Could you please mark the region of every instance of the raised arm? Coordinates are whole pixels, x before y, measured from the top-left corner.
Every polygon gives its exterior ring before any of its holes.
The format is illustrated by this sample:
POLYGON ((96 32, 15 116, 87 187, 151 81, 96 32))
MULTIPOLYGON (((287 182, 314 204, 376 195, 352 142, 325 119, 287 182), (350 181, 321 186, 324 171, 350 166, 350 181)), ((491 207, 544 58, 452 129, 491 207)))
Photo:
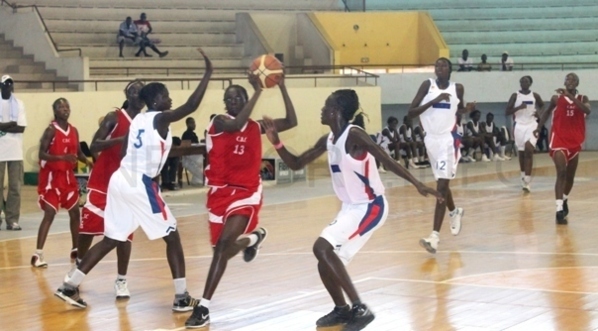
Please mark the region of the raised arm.
POLYGON ((101 123, 99 129, 95 133, 92 139, 90 146, 90 150, 92 154, 96 154, 103 150, 118 144, 122 143, 124 140, 124 135, 123 137, 107 139, 107 138, 115 127, 117 123, 117 116, 116 112, 109 112, 104 118, 101 123))
POLYGON ((231 118, 221 115, 216 116, 213 121, 214 128, 216 133, 225 132, 233 132, 241 130, 248 120, 260 96, 261 96, 262 90, 259 84, 257 76, 249 75, 249 81, 254 88, 254 93, 252 96, 244 106, 243 108, 235 118, 231 118))
POLYGON ((310 163, 326 152, 327 148, 327 135, 322 136, 317 142, 315 146, 302 153, 301 155, 297 156, 288 151, 280 141, 276 127, 272 119, 264 116, 262 122, 266 135, 271 143, 275 146, 277 152, 286 165, 293 170, 297 170, 301 169, 306 165, 310 163))
POLYGON ((170 123, 178 121, 186 117, 198 108, 204 96, 209 83, 210 78, 213 72, 213 67, 210 60, 200 48, 198 50, 204 58, 206 69, 200 83, 185 103, 181 106, 173 110, 168 110, 156 115, 155 119, 156 129, 161 130, 165 130, 170 124, 170 123))
MULTIPOLYGON (((285 118, 274 119, 274 124, 278 132, 282 132, 290 129, 297 126, 297 118, 295 110, 292 102, 290 98, 285 84, 284 83, 284 75, 278 84, 283 97, 284 102, 285 106, 285 118)), ((262 133, 266 133, 262 122, 261 124, 262 129, 262 133)), ((257 121, 261 122, 261 120, 257 121)))

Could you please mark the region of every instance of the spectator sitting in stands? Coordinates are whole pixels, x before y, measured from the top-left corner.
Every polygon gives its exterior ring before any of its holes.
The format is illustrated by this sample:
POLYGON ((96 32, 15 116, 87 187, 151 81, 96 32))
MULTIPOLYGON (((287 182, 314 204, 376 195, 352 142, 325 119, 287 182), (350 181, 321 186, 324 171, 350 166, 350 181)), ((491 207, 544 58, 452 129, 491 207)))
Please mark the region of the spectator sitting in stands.
POLYGON ((149 47, 161 57, 164 57, 168 55, 168 51, 162 52, 155 46, 155 44, 161 42, 157 39, 151 39, 147 36, 152 32, 152 28, 150 22, 145 18, 147 17, 145 13, 142 13, 139 20, 134 21, 138 31, 141 39, 139 43, 140 47, 138 51, 135 56, 139 57, 143 51, 144 57, 152 57, 145 51, 146 47, 149 47))
POLYGON ((477 69, 479 71, 491 71, 492 67, 491 64, 487 63, 487 58, 486 54, 482 54, 481 59, 482 62, 479 63, 477 69))
MULTIPOLYGON (((192 174, 192 178, 189 185, 198 186, 203 185, 203 155, 196 154, 194 155, 186 155, 182 157, 182 166, 186 169, 192 174)), ((183 133, 182 137, 182 141, 190 141, 191 145, 195 145, 199 144, 199 140, 197 134, 193 131, 196 129, 196 125, 195 121, 191 116, 186 119, 187 130, 183 133)))
POLYGON ((491 112, 486 115, 486 121, 481 123, 481 131, 485 133, 486 137, 492 141, 487 144, 493 148, 491 150, 494 154, 494 161, 501 161, 510 160, 510 157, 506 156, 505 152, 507 140, 501 128, 498 128, 493 121, 495 116, 491 112))
POLYGON ((507 51, 504 51, 501 57, 500 66, 501 64, 501 71, 511 71, 513 70, 514 62, 513 60, 509 55, 507 51))
POLYGON ((127 17, 125 21, 120 24, 119 30, 117 38, 117 41, 119 45, 119 57, 124 57, 122 52, 124 47, 125 41, 132 43, 130 44, 135 44, 139 43, 140 39, 138 32, 137 27, 133 22, 131 17, 127 17))
POLYGON ((471 71, 472 69, 473 64, 471 58, 468 57, 469 54, 467 49, 462 50, 462 55, 463 56, 458 59, 459 68, 458 70, 459 72, 464 71, 471 71))

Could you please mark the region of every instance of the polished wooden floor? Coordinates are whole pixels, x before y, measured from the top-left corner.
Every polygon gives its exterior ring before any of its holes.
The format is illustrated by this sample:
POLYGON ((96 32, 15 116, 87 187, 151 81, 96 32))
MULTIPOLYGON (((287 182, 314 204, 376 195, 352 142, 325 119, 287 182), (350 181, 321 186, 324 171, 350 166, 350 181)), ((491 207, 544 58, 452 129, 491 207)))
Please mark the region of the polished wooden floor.
MULTIPOLYGON (((446 225, 442 230, 439 252, 433 256, 418 246, 418 239, 430 233, 434 201, 418 196, 413 188, 390 184, 387 194, 391 209, 386 225, 377 232, 348 268, 364 301, 371 306, 378 318, 365 330, 598 330, 598 248, 596 244, 598 205, 598 172, 595 168, 598 153, 590 157, 583 155, 570 204, 569 226, 556 226, 554 220, 553 169, 546 155, 537 156, 539 169, 533 183, 531 195, 520 192, 515 160, 502 164, 510 171, 475 171, 484 164, 467 165, 469 175, 453 182, 455 201, 466 210, 461 234, 454 238, 446 225)), ((135 238, 128 280, 132 296, 127 302, 114 300, 113 283, 116 273, 115 258, 112 253, 88 275, 81 288, 81 296, 90 304, 86 310, 74 309, 52 296, 70 266, 68 259, 69 235, 63 232, 50 234, 45 252, 49 269, 32 269, 28 261, 35 245, 35 237, 0 240, 0 330, 182 330, 189 313, 177 314, 170 311, 173 289, 162 240, 149 242, 140 231, 135 238)), ((211 305, 212 331, 315 330, 315 319, 332 309, 332 304, 319 279, 311 247, 321 230, 336 214, 340 203, 332 195, 310 197, 300 193, 309 186, 276 187, 277 195, 291 196, 293 201, 266 202, 261 214, 262 224, 271 232, 257 260, 247 265, 239 256, 232 260, 211 305)), ((210 259, 203 195, 192 195, 168 198, 173 205, 185 205, 194 212, 178 218, 186 257, 189 291, 200 297, 210 259)), ((416 170, 421 178, 429 178, 428 170, 416 170)))

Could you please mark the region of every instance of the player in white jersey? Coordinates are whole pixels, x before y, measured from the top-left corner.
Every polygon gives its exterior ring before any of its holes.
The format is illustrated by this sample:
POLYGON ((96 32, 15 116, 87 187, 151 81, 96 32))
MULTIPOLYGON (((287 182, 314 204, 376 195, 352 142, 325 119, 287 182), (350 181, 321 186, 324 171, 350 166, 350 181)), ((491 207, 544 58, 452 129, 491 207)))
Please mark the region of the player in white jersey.
POLYGON ((426 131, 426 135, 424 140, 434 176, 437 181, 437 189, 442 195, 444 200, 437 200, 434 217, 433 231, 429 237, 420 240, 420 244, 430 253, 436 253, 439 241, 439 235, 446 209, 450 212, 452 235, 458 235, 461 229, 461 219, 464 213, 463 209, 455 206, 449 184, 450 180, 455 177, 460 156, 459 144, 459 136, 455 133, 456 117, 457 112, 463 113, 470 112, 475 109, 475 103, 468 103, 464 108, 463 103, 464 87, 460 84, 449 81, 452 69, 450 60, 440 57, 435 64, 436 79, 429 79, 423 82, 411 104, 408 114, 411 118, 419 115, 421 124, 426 131))
POLYGON ((481 128, 480 121, 481 113, 479 110, 475 110, 470 113, 470 121, 466 124, 467 131, 466 135, 472 138, 477 141, 480 146, 482 156, 481 160, 484 162, 490 162, 490 147, 484 133, 481 128))
POLYGON ((157 183, 151 179, 158 176, 168 156, 172 142, 170 123, 181 120, 196 110, 199 106, 207 88, 213 69, 211 62, 203 52, 199 50, 204 57, 206 70, 200 83, 184 105, 171 111, 172 101, 165 86, 160 83, 149 83, 139 93, 139 97, 148 106, 148 112, 137 115, 131 123, 128 134, 123 143, 123 158, 119 169, 111 176, 107 192, 107 202, 104 219, 105 235, 102 241, 93 246, 84 256, 77 268, 68 273, 62 286, 55 292, 56 296, 76 307, 84 308, 88 305, 80 298, 78 288, 84 278, 99 261, 117 246, 119 242, 124 242, 140 225, 150 240, 163 238, 166 243, 167 258, 174 281, 175 295, 172 310, 179 312, 192 310, 199 302, 190 296, 186 289, 185 268, 184 256, 175 218, 162 198, 157 183))
POLYGON ((292 169, 300 169, 328 151, 328 159, 334 191, 342 204, 341 209, 332 223, 323 230, 313 247, 314 254, 318 260, 318 269, 321 278, 335 305, 334 310, 317 321, 317 327, 327 327, 339 324, 346 324, 343 330, 360 330, 374 319, 373 313, 362 303, 345 267, 379 227, 385 222, 388 212, 388 208, 384 193, 384 188, 375 165, 375 159, 381 161, 388 170, 412 183, 422 195, 432 194, 439 197, 439 193, 418 181, 403 167, 387 155, 384 150, 374 143, 363 129, 363 114, 355 115, 359 107, 358 95, 352 90, 337 90, 328 97, 321 111, 321 123, 330 127, 331 132, 321 137, 314 147, 297 156, 290 153, 280 141, 273 122, 265 117, 264 124, 267 136, 284 162, 292 169), (346 303, 344 293, 349 297, 352 307, 346 303), (353 124, 348 122, 355 117, 353 124))
POLYGON ((497 127, 493 121, 494 117, 493 113, 489 112, 486 116, 486 121, 480 123, 480 128, 487 138, 495 148, 491 150, 494 154, 492 159, 495 161, 505 161, 511 159, 505 153, 507 140, 502 128, 497 127))
POLYGON ((531 76, 523 76, 520 80, 520 90, 512 94, 508 102, 505 114, 508 116, 513 116, 514 121, 513 132, 515 143, 518 150, 518 154, 521 176, 522 190, 526 192, 530 192, 530 185, 533 166, 533 157, 537 139, 533 132, 537 129, 537 115, 543 111, 544 103, 540 95, 530 90, 533 81, 531 76))

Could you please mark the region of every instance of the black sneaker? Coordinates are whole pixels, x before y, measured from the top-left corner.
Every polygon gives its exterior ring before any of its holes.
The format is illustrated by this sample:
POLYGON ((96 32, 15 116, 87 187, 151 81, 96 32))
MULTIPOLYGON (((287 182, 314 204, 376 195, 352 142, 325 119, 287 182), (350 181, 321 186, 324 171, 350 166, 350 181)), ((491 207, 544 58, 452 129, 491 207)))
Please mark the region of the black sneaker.
POLYGON ((261 245, 267 236, 267 230, 264 228, 258 228, 258 229, 252 232, 252 234, 257 234, 258 238, 257 242, 253 245, 246 248, 245 249, 243 254, 243 258, 245 262, 250 262, 254 260, 257 256, 261 245))
POLYGON ((365 304, 354 304, 351 310, 352 316, 349 322, 344 327, 343 331, 356 331, 361 330, 374 320, 375 316, 365 304))
POLYGON ((564 200, 563 203, 563 209, 564 217, 567 217, 569 212, 568 204, 568 200, 564 200))
POLYGON ((560 225, 567 225, 568 223, 567 218, 566 220, 564 211, 557 211, 556 214, 556 223, 560 225))
POLYGON ((202 328, 210 323, 209 313, 209 309, 205 307, 201 306, 196 306, 193 310, 192 314, 185 323, 185 327, 188 329, 202 328))
POLYGON ((73 306, 80 308, 87 308, 87 303, 79 296, 79 292, 78 288, 74 288, 65 284, 64 284, 55 292, 55 296, 68 303, 73 306))
POLYGON ((324 316, 320 318, 316 321, 316 327, 329 327, 341 324, 347 324, 350 320, 352 315, 350 306, 348 305, 342 307, 335 307, 331 312, 324 316))
POLYGON ((190 296, 188 292, 185 292, 185 296, 181 298, 177 298, 175 294, 175 299, 173 303, 172 310, 176 312, 185 312, 193 310, 199 303, 199 300, 196 299, 190 296))

